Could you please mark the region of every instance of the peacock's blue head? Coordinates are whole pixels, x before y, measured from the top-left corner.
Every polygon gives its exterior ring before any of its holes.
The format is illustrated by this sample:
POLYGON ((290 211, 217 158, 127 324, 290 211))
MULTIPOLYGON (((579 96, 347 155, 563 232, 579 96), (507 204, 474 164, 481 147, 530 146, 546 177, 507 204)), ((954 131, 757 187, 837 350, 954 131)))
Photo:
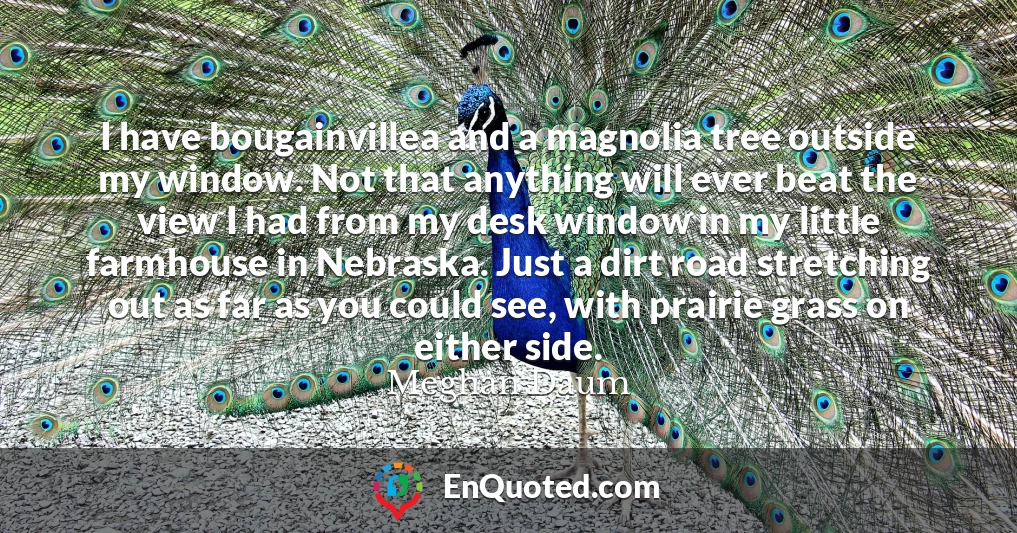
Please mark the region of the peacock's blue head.
POLYGON ((503 105, 500 99, 487 84, 470 86, 464 93, 458 104, 457 112, 459 125, 470 130, 478 131, 483 130, 489 135, 493 132, 501 129, 502 125, 507 122, 507 116, 503 105))

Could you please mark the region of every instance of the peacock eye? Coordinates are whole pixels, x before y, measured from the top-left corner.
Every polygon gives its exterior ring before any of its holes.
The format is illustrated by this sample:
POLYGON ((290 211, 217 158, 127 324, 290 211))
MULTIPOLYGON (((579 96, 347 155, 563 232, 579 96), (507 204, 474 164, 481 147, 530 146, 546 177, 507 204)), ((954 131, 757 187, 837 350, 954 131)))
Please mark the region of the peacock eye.
POLYGON ((821 412, 825 412, 829 408, 831 404, 831 400, 829 396, 825 395, 819 395, 816 400, 816 408, 821 412))
POLYGON ((1017 305, 1017 282, 1011 270, 992 270, 985 276, 984 280, 985 286, 990 296, 995 302, 1009 306, 1017 305))
POLYGON ((347 383, 350 379, 350 373, 343 371, 336 374, 336 381, 341 384, 347 383))
POLYGON ((115 89, 104 94, 100 101, 99 108, 100 113, 104 115, 117 116, 125 114, 132 108, 134 99, 130 93, 121 89, 115 89))
POLYGON ((585 15, 581 6, 576 4, 570 4, 564 9, 561 20, 561 28, 566 37, 573 40, 578 38, 585 32, 585 15))
POLYGON ((656 417, 656 422, 658 426, 663 426, 666 422, 666 417, 661 413, 657 413, 656 417))
POLYGON ((507 36, 500 34, 496 34, 497 40, 494 45, 490 47, 490 54, 492 59, 498 64, 504 66, 511 66, 514 62, 515 56, 513 43, 509 40, 507 36))
POLYGON ((215 57, 205 55, 200 57, 193 61, 187 71, 188 75, 192 80, 202 82, 208 82, 214 79, 219 74, 220 68, 220 63, 215 57))
POLYGON ((13 71, 25 68, 29 63, 31 56, 29 49, 23 44, 18 42, 14 42, 6 45, 0 50, 0 69, 13 71))
POLYGON ((397 28, 402 29, 411 29, 417 27, 421 20, 419 10, 415 4, 407 2, 400 2, 388 6, 384 8, 384 12, 392 25, 397 28))
POLYGON ((110 220, 103 219, 93 223, 88 230, 87 233, 88 240, 94 244, 103 244, 111 242, 116 234, 116 225, 110 220))
POLYGON ((292 38, 299 40, 307 39, 315 35, 318 28, 318 21, 314 16, 307 14, 298 14, 291 17, 288 21, 285 27, 285 33, 292 38))
POLYGON ((404 99, 410 107, 417 109, 427 109, 434 105, 436 101, 433 89, 428 83, 423 82, 408 86, 403 92, 404 99))
POLYGON ((781 524, 785 521, 786 517, 784 512, 780 509, 774 509, 771 513, 771 518, 775 524, 781 524))
POLYGON ((375 363, 371 368, 373 374, 380 375, 383 371, 383 367, 380 363, 375 363))
POLYGON ((849 9, 843 9, 835 12, 830 18, 827 28, 827 33, 830 39, 838 44, 844 43, 857 37, 868 28, 868 20, 859 12, 849 9))
POLYGON ((41 140, 38 145, 37 150, 37 154, 43 159, 49 161, 53 161, 64 157, 68 151, 68 142, 67 137, 60 133, 52 133, 41 140))
POLYGON ((212 395, 213 400, 217 402, 218 403, 222 403, 224 402, 226 398, 226 394, 222 391, 220 390, 216 390, 212 395))
POLYGON ((675 426, 671 428, 671 437, 673 440, 677 440, 681 437, 681 433, 680 429, 676 426, 675 426))
POLYGON ((824 423, 831 424, 835 423, 839 414, 837 406, 831 394, 821 390, 813 393, 811 403, 811 408, 815 415, 821 419, 824 423))
POLYGON ((802 169, 811 172, 820 173, 828 171, 832 165, 832 156, 825 152, 821 152, 811 148, 807 148, 798 154, 797 162, 802 169))
POLYGON ((399 370, 404 372, 409 370, 410 364, 407 360, 403 360, 399 362, 398 366, 399 370))
POLYGON ((935 85, 941 89, 961 89, 972 85, 977 78, 977 71, 966 60, 955 54, 945 52, 933 60, 929 65, 930 74, 935 85))
POLYGON ((86 3, 87 7, 101 14, 109 13, 119 8, 121 3, 120 0, 88 0, 86 3))
POLYGON ((311 382, 306 378, 300 378, 297 382, 297 388, 303 391, 308 390, 311 386, 311 382))
POLYGON ((658 56, 659 44, 655 41, 645 41, 633 50, 631 62, 633 71, 637 74, 643 74, 649 71, 655 64, 658 56))
POLYGON ((639 403, 634 400, 630 400, 628 404, 629 410, 634 413, 638 412, 640 408, 639 403))
POLYGON ((51 302, 57 302, 63 300, 70 293, 71 285, 70 281, 62 277, 54 277, 45 283, 42 289, 42 296, 44 300, 51 302))
POLYGON ((710 456, 709 461, 711 468, 716 469, 714 470, 719 469, 721 465, 721 461, 719 457, 715 454, 710 456))
POLYGON ((280 280, 271 280, 265 284, 262 293, 263 297, 270 301, 274 301, 282 297, 285 291, 285 285, 280 280))
POLYGON ((754 473, 750 472, 749 472, 745 474, 744 479, 745 484, 750 487, 755 485, 756 481, 756 477, 754 473))
POLYGON ((284 397, 285 393, 284 389, 280 387, 275 387, 271 389, 271 393, 272 397, 276 399, 280 399, 284 397))
POLYGON ((425 366, 428 370, 434 370, 438 365, 437 361, 431 360, 426 363, 425 366))
POLYGON ((732 25, 743 13, 751 0, 721 0, 717 10, 717 21, 723 25, 732 25))

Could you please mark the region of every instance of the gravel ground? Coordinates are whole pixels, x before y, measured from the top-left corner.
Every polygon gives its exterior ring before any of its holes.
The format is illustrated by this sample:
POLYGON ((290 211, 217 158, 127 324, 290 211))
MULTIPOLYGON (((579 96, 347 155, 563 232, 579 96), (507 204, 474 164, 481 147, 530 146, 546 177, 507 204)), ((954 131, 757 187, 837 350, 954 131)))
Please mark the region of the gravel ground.
MULTIPOLYGON (((577 398, 552 395, 515 397, 467 396, 452 404, 406 399, 378 393, 312 408, 243 419, 210 416, 191 402, 167 402, 131 407, 130 413, 83 430, 61 442, 66 447, 173 448, 356 448, 390 451, 394 448, 433 448, 447 461, 453 447, 461 454, 482 453, 468 461, 491 461, 491 452, 479 452, 485 448, 527 448, 548 450, 547 461, 527 460, 513 468, 537 480, 543 472, 567 467, 578 439, 577 398)), ((694 465, 674 462, 667 465, 668 485, 663 508, 639 501, 634 504, 630 528, 619 526, 619 507, 592 506, 589 502, 553 503, 511 501, 507 504, 490 504, 469 514, 482 521, 430 522, 431 512, 421 512, 415 526, 409 515, 397 528, 376 502, 354 517, 377 516, 377 523, 357 525, 385 530, 433 530, 444 527, 453 530, 531 530, 552 525, 561 530, 756 531, 763 531, 763 525, 737 499, 703 476, 694 465), (532 521, 545 515, 548 522, 532 521)), ((592 445, 597 448, 622 448, 622 426, 615 407, 591 400, 588 410, 591 428, 598 432, 592 445)), ((37 444, 25 436, 24 426, 8 425, 0 431, 0 447, 30 448, 37 444)), ((14 515, 40 512, 31 488, 14 492, 23 497, 3 504, 14 515)), ((629 437, 634 448, 660 446, 643 428, 629 428, 629 437)), ((511 361, 508 367, 489 367, 476 371, 481 374, 512 372, 523 377, 533 369, 511 361)), ((217 526, 218 511, 208 511, 199 529, 246 530, 229 527, 229 520, 217 526)), ((614 478, 621 469, 620 460, 607 460, 598 474, 602 480, 614 478)), ((100 520, 72 530, 90 531, 118 525, 100 520)), ((328 530, 328 525, 306 524, 296 530, 328 530)), ((368 461, 364 475, 381 463, 368 461)), ((242 507, 228 511, 235 516, 247 513, 242 507)), ((47 463, 33 468, 63 469, 47 463)), ((255 502, 252 510, 274 505, 255 502)), ((176 529, 172 516, 165 529, 176 529)), ((463 514, 436 511, 439 515, 454 516, 463 514)), ((636 459, 636 479, 642 468, 636 459)), ((269 476, 264 482, 271 486, 275 481, 269 476)), ((158 471, 151 478, 158 484, 158 471)))

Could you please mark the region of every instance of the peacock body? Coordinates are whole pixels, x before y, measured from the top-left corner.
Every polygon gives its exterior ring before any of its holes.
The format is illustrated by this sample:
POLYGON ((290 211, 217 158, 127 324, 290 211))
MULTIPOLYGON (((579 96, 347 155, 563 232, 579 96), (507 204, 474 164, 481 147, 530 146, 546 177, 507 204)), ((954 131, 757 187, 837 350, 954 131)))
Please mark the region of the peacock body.
POLYGON ((897 297, 921 303, 908 320, 673 319, 657 323, 631 318, 559 320, 549 331, 593 344, 600 359, 550 366, 585 376, 627 378, 631 394, 617 397, 617 408, 745 502, 770 530, 1016 530, 1010 517, 1016 479, 1006 449, 1014 448, 1017 362, 1017 186, 1015 5, 1007 0, 815 2, 791 4, 769 0, 409 2, 168 2, 161 0, 6 1, 0 33, 0 82, 4 96, 0 129, 1 341, 4 427, 48 442, 77 431, 102 431, 134 407, 164 393, 204 405, 212 415, 253 415, 318 405, 385 388, 391 376, 437 376, 484 363, 476 360, 419 360, 412 355, 415 341, 466 332, 471 339, 535 339, 549 329, 545 321, 480 318, 299 320, 208 319, 116 320, 106 313, 110 299, 260 295, 271 309, 285 296, 390 300, 450 297, 455 290, 482 299, 544 296, 564 318, 564 301, 626 291, 635 298, 794 295, 817 299, 897 297), (220 225, 201 235, 145 234, 135 222, 140 214, 224 214, 230 205, 277 216, 285 225, 303 205, 312 213, 325 206, 349 216, 431 214, 524 213, 530 205, 540 214, 798 213, 802 206, 857 206, 884 221, 880 233, 810 236, 759 234, 473 235, 461 225, 446 240, 409 234, 231 235, 220 225), (584 193, 391 193, 367 180, 353 193, 312 192, 312 167, 333 164, 345 171, 404 166, 415 173, 450 168, 462 183, 486 166, 489 170, 502 177, 531 168, 624 173, 675 163, 706 171, 787 166, 816 174, 841 166, 913 172, 919 180, 916 194, 717 194, 616 188, 607 199, 584 193), (133 130, 207 130, 211 121, 228 130, 340 131, 395 121, 403 129, 444 131, 468 120, 485 105, 516 143, 506 149, 474 152, 298 151, 282 160, 271 152, 229 145, 221 151, 103 149, 103 123, 127 122, 133 130), (704 256, 809 254, 863 249, 930 258, 926 283, 903 277, 577 276, 496 278, 506 247, 518 256, 602 257, 619 248, 626 255, 704 256), (530 130, 542 144, 551 130, 647 130, 667 121, 710 132, 743 129, 808 130, 891 122, 916 133, 915 150, 621 151, 610 157, 584 149, 515 149, 530 130), (326 276, 88 276, 89 251, 112 256, 298 256, 341 247, 344 254, 451 255, 475 257, 487 272, 477 276, 351 276, 341 269, 326 276), (302 192, 232 194, 172 190, 155 177, 158 170, 188 169, 293 172, 302 192), (140 180, 137 196, 100 191, 99 172, 115 170, 140 180), (494 36, 473 54, 486 64, 486 83, 478 84, 459 50, 482 34, 494 36))

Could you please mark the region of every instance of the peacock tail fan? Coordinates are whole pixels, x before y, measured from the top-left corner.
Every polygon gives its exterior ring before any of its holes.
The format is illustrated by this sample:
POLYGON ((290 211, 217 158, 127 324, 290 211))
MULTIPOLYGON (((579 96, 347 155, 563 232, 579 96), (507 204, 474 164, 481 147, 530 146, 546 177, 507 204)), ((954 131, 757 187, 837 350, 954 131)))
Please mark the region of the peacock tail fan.
POLYGON ((488 201, 481 193, 389 193, 376 178, 347 193, 313 192, 312 165, 348 172, 404 166, 410 172, 450 170, 464 182, 485 163, 482 151, 297 151, 287 157, 226 142, 221 151, 103 149, 103 122, 136 130, 219 129, 333 132, 397 122, 401 129, 450 131, 455 123, 457 100, 474 75, 458 58, 461 44, 488 33, 487 81, 505 104, 512 136, 535 131, 538 147, 517 153, 523 168, 607 170, 620 174, 611 197, 535 192, 531 202, 541 213, 652 214, 798 213, 802 206, 858 207, 884 221, 877 235, 774 235, 769 222, 752 233, 667 235, 640 227, 625 235, 547 235, 550 244, 571 259, 609 255, 721 256, 816 255, 835 250, 929 257, 928 279, 850 275, 760 278, 674 272, 664 276, 573 276, 574 297, 625 291, 638 300, 793 295, 823 301, 901 297, 918 303, 907 320, 861 317, 851 320, 782 319, 769 307, 762 319, 612 318, 586 320, 586 331, 599 356, 580 367, 582 376, 627 379, 628 394, 606 396, 622 414, 740 498, 773 531, 818 530, 1014 528, 1007 511, 1015 485, 1012 465, 993 451, 1015 447, 1017 312, 1015 85, 1014 6, 1006 1, 939 0, 917 3, 761 0, 447 3, 332 0, 303 5, 143 0, 9 3, 0 35, 0 236, 0 341, 3 412, 35 439, 54 442, 73 432, 103 428, 157 397, 200 404, 210 415, 252 415, 322 404, 388 387, 392 374, 447 375, 482 362, 421 361, 412 356, 415 341, 462 334, 480 340, 492 338, 491 318, 335 318, 331 321, 216 318, 115 319, 107 312, 113 298, 138 299, 137 315, 177 296, 214 299, 221 293, 265 299, 267 316, 288 296, 349 298, 368 308, 401 299, 449 297, 453 291, 490 298, 491 239, 457 228, 447 241, 392 230, 346 236, 295 233, 289 226, 301 205, 312 215, 324 207, 347 218, 405 229, 410 214, 473 214, 488 201), (736 129, 814 130, 893 123, 916 132, 915 150, 623 151, 609 157, 569 147, 545 151, 551 131, 646 130, 666 121, 710 136, 736 129), (783 166, 791 172, 820 174, 837 166, 913 173, 918 179, 915 193, 717 194, 660 190, 626 193, 621 174, 650 171, 657 162, 708 172, 783 166), (90 275, 90 254, 140 257, 315 256, 318 249, 337 250, 332 271, 325 277, 90 275), (300 193, 199 193, 158 180, 156 170, 225 173, 238 165, 245 174, 293 170, 300 193), (474 261, 477 271, 434 277, 366 278, 345 273, 345 258, 366 255, 430 256, 441 250, 474 261), (220 218, 204 236, 143 231, 136 220, 174 213, 220 218), (274 235, 230 234, 223 225, 229 206, 275 216, 287 230, 274 235), (114 171, 107 183, 127 187, 103 192, 99 172, 114 171))

